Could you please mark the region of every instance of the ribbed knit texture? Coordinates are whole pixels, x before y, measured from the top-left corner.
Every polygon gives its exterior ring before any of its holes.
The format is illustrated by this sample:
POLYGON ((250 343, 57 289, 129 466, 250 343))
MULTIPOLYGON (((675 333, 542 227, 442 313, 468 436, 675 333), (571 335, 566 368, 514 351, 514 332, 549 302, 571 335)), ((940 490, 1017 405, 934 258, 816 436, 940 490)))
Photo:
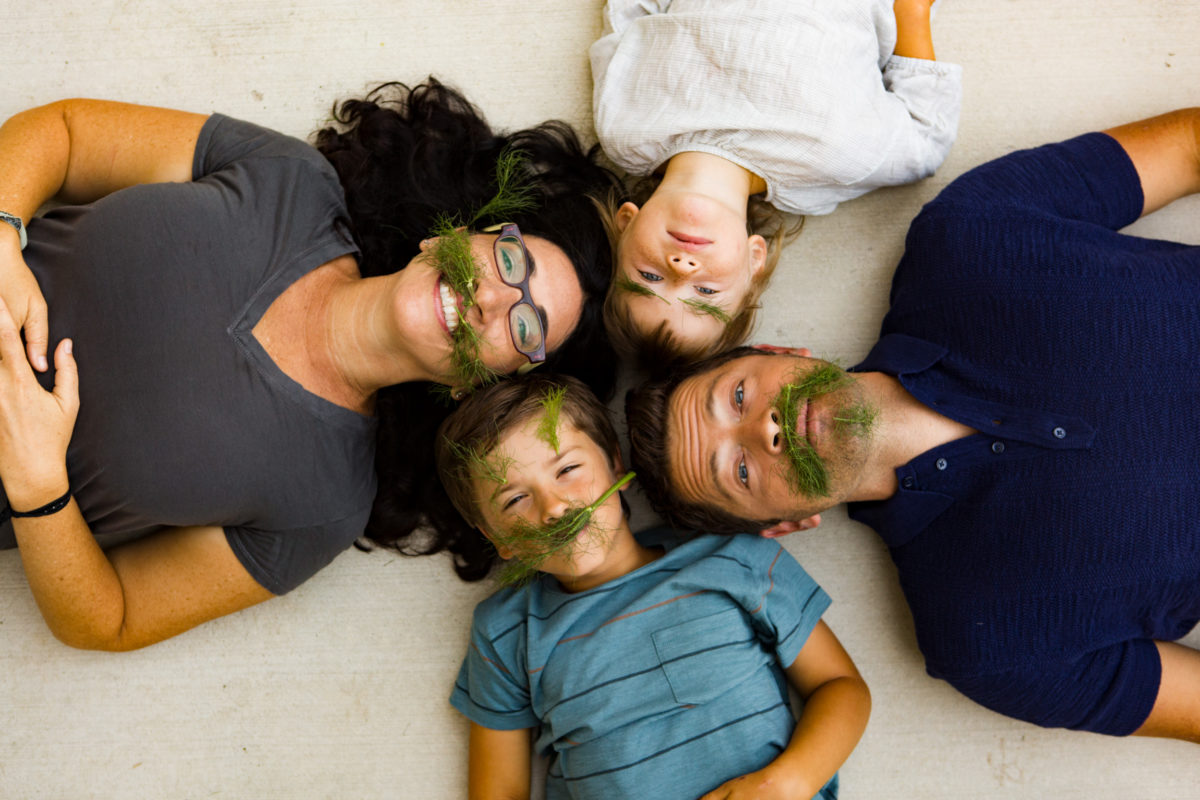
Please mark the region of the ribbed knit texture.
POLYGON ((1127 236, 1115 231, 1139 217, 1143 201, 1138 175, 1120 145, 1104 134, 1090 134, 1063 143, 1012 154, 966 173, 924 209, 910 229, 879 343, 858 370, 894 373, 921 402, 982 432, 926 452, 899 470, 900 490, 890 501, 852 505, 851 516, 875 527, 891 548, 930 674, 945 679, 986 707, 1039 724, 1128 735, 1146 719, 1156 697, 1161 669, 1153 639, 1179 639, 1200 620, 1200 378, 1200 248, 1127 236))

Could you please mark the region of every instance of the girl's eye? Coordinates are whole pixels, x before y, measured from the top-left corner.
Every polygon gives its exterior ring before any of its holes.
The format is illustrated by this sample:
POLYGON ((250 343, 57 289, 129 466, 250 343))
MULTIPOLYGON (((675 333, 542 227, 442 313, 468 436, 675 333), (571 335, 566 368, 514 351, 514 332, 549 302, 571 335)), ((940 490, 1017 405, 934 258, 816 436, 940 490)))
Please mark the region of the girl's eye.
POLYGON ((658 282, 664 280, 661 276, 643 271, 639 270, 639 274, 646 280, 650 282, 658 282))
POLYGON ((742 459, 737 466, 737 473, 739 481, 745 486, 748 487, 748 480, 749 476, 747 467, 744 459, 742 459))
POLYGON ((568 464, 561 468, 557 474, 558 477, 562 477, 562 476, 579 468, 580 464, 568 464))
POLYGON ((744 397, 744 392, 743 383, 739 382, 735 388, 734 395, 734 399, 736 406, 740 409, 742 408, 744 397))
POLYGON ((708 287, 698 286, 697 285, 696 290, 700 293, 706 295, 715 295, 719 291, 708 287))
POLYGON ((515 494, 503 503, 501 510, 506 511, 513 507, 518 501, 525 496, 522 494, 515 494))

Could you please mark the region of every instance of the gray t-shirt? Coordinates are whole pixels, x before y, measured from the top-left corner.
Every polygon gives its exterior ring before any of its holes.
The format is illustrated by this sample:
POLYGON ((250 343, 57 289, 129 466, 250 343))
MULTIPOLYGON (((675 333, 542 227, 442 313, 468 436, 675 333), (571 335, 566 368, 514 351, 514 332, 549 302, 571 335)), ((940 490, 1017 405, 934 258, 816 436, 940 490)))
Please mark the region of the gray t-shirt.
POLYGON ((275 594, 285 593, 316 572, 362 533, 375 495, 374 458, 375 421, 313 395, 280 371, 250 332, 272 301, 297 279, 334 258, 357 250, 337 226, 347 215, 341 186, 331 165, 309 144, 216 114, 204 124, 196 146, 192 182, 139 185, 113 193, 89 205, 62 207, 30 222, 26 259, 42 287, 49 308, 51 344, 71 336, 79 366, 81 407, 66 460, 73 492, 97 539, 106 546, 174 526, 224 526, 229 545, 254 579, 275 594))

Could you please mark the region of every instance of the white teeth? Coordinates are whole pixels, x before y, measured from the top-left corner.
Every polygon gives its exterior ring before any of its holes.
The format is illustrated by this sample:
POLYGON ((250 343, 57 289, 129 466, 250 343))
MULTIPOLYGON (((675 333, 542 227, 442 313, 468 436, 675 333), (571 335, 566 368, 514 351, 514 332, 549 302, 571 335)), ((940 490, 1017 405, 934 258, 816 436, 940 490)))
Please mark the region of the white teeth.
POLYGON ((443 312, 448 329, 453 333, 458 326, 459 318, 455 295, 452 289, 445 282, 439 282, 439 288, 443 312))

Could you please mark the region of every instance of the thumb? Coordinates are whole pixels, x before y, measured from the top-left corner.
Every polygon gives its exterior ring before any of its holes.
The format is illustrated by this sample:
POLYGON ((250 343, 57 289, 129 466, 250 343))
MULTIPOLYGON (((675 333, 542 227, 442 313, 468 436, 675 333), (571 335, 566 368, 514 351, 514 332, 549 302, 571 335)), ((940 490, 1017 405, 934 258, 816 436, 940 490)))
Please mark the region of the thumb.
POLYGON ((73 343, 71 339, 64 339, 59 344, 54 353, 54 361, 56 372, 53 393, 65 410, 70 411, 72 415, 78 411, 78 375, 77 366, 73 353, 73 343))

